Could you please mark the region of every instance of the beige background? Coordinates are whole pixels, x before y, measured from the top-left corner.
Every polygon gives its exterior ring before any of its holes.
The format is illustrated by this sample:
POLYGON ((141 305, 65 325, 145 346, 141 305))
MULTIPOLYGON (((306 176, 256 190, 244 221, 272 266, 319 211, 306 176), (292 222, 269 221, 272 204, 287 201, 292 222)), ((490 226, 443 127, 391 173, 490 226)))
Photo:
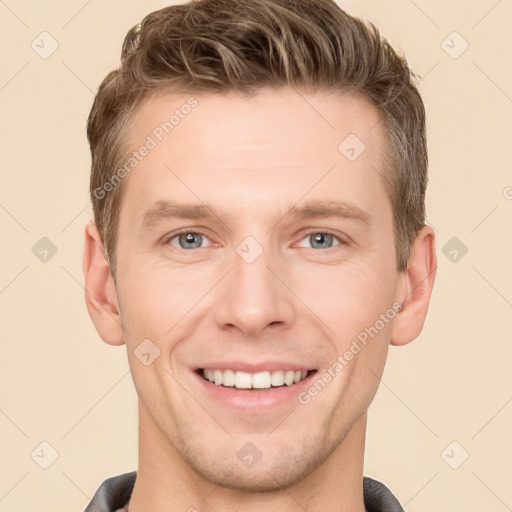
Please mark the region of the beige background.
MULTIPOLYGON (((1 120, 1 168, 0 219, 2 227, 2 258, 0 268, 0 300, 2 315, 0 422, 2 445, 0 491, 0 511, 53 510, 82 511, 104 478, 137 468, 136 395, 128 369, 125 347, 111 347, 101 342, 85 310, 81 259, 83 227, 91 215, 88 197, 89 155, 84 125, 96 90, 103 76, 117 64, 125 32, 148 12, 166 5, 165 1, 78 0, 70 1, 0 0, 0 29, 3 35, 0 88, 1 120), (42 263, 31 250, 42 237, 48 237, 59 251, 42 263), (40 52, 52 46, 38 34, 46 30, 58 43, 58 49, 45 60, 31 48, 32 40, 40 52), (39 466, 49 462, 53 448, 59 456, 47 470, 39 466)), ((413 68, 422 75, 421 88, 427 105, 431 166, 427 206, 428 220, 437 232, 438 274, 426 327, 418 340, 403 348, 392 347, 380 389, 370 410, 365 473, 387 483, 408 511, 504 511, 512 508, 512 380, 510 367, 512 359, 512 189, 511 154, 512 72, 510 67, 512 6, 511 0, 451 1, 399 0, 388 2, 350 0, 341 3, 350 13, 370 19, 405 52, 413 68), (454 262, 452 248, 442 249, 455 236, 469 251, 454 262), (461 463, 466 450, 470 456, 457 470, 450 467, 461 463), (455 59, 466 40, 470 47, 455 59)))

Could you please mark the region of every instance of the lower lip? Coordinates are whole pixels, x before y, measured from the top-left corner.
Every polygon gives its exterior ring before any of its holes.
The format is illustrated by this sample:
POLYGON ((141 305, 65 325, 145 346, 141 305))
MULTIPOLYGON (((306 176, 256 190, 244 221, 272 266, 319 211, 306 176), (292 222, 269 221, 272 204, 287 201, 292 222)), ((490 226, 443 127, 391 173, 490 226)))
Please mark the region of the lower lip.
POLYGON ((252 412, 269 410, 275 407, 280 406, 292 400, 298 400, 298 395, 306 388, 310 385, 310 382, 316 371, 310 371, 306 378, 295 384, 263 389, 240 389, 233 387, 227 387, 213 383, 205 379, 196 372, 193 372, 199 383, 205 391, 211 398, 232 408, 240 410, 249 410, 252 412))

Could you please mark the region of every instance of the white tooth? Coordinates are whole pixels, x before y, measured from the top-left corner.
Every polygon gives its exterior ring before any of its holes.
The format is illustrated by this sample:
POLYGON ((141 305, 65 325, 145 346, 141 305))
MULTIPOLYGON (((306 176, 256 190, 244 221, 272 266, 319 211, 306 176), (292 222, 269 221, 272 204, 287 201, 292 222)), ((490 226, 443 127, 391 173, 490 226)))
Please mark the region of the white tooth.
POLYGON ((271 385, 274 386, 280 386, 284 385, 284 372, 282 371, 273 371, 271 375, 271 385))
POLYGON ((252 388, 252 381, 251 374, 247 372, 239 371, 238 370, 235 374, 235 387, 238 388, 244 389, 248 389, 252 388))
POLYGON ((293 384, 295 372, 293 370, 285 372, 284 381, 286 385, 291 385, 293 384))
POLYGON ((266 371, 262 372, 256 373, 252 375, 252 387, 255 388, 271 388, 270 372, 266 371))
POLYGON ((264 371, 253 374, 242 371, 235 371, 228 369, 223 371, 218 369, 203 369, 203 374, 204 378, 217 385, 222 385, 228 387, 234 387, 244 389, 256 388, 254 389, 267 389, 273 386, 278 387, 284 385, 291 385, 299 382, 307 376, 308 371, 292 371, 284 371, 280 370, 272 372, 264 371))
POLYGON ((215 369, 213 373, 214 373, 214 380, 216 385, 221 385, 222 383, 222 371, 217 369, 215 369))
POLYGON ((229 369, 223 371, 223 385, 226 386, 231 387, 235 385, 235 375, 234 371, 233 371, 229 369))

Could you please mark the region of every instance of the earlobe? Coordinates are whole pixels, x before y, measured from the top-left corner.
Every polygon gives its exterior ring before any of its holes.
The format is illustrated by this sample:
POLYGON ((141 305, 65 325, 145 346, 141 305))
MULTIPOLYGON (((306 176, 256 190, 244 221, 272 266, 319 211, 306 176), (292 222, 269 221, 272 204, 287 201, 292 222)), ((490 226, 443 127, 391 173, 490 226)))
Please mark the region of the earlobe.
POLYGON ((402 308, 393 321, 390 343, 393 345, 404 345, 416 339, 422 331, 427 312, 434 283, 437 265, 437 260, 435 246, 435 234, 430 226, 424 226, 420 231, 410 251, 407 270, 401 276, 402 281, 399 290, 400 296, 398 300, 402 304, 402 308))
POLYGON ((85 297, 87 309, 99 335, 107 343, 113 345, 123 345, 124 341, 115 284, 111 274, 109 265, 104 255, 104 250, 100 235, 92 220, 85 228, 85 234, 83 260, 83 267, 85 282, 85 297))

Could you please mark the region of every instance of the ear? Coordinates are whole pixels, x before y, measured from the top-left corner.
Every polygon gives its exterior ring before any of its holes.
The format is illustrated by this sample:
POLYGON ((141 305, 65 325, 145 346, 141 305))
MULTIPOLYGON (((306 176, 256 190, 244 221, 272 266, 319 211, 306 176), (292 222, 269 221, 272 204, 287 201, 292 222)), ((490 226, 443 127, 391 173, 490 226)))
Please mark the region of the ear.
POLYGON ((416 339, 422 331, 427 312, 435 277, 437 265, 437 260, 435 248, 435 234, 430 226, 424 226, 420 231, 410 250, 407 269, 400 276, 397 301, 402 304, 402 308, 397 314, 393 321, 390 341, 392 345, 404 345, 416 339))
POLYGON ((104 255, 104 247, 99 232, 92 221, 87 224, 85 231, 85 235, 83 259, 83 269, 85 280, 85 298, 88 311, 99 335, 107 343, 113 345, 123 345, 124 341, 115 283, 111 273, 109 265, 104 255))

